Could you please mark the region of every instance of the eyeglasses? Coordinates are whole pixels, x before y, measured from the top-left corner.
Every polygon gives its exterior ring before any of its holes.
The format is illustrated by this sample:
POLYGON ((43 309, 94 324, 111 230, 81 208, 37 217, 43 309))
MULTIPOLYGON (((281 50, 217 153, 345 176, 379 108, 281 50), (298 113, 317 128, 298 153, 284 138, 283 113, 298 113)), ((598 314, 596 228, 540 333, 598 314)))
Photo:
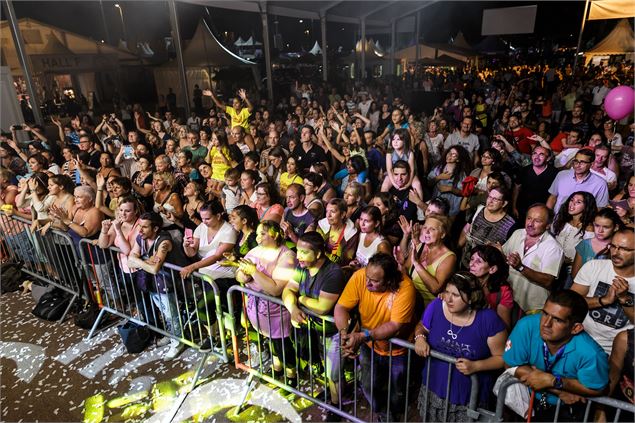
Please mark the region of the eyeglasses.
POLYGON ((620 251, 620 250, 626 253, 630 253, 635 251, 635 249, 616 245, 614 244, 608 244, 608 247, 612 250, 616 251, 620 251))
POLYGON ((573 165, 586 164, 590 164, 593 162, 589 161, 587 161, 575 159, 572 161, 573 165))
POLYGON ((492 196, 488 196, 487 199, 498 202, 502 202, 505 200, 502 198, 497 198, 492 196))

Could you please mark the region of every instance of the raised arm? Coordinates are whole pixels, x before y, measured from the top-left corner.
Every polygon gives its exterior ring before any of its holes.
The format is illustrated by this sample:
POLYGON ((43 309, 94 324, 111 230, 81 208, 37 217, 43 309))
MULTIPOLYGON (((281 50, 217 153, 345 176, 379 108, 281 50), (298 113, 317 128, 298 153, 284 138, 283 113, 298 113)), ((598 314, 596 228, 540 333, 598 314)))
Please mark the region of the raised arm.
POLYGON ((247 108, 250 113, 253 111, 253 106, 249 100, 245 89, 240 89, 238 92, 239 97, 244 101, 247 108))
POLYGON ((211 97, 215 105, 224 111, 226 107, 226 105, 218 99, 212 90, 203 90, 203 95, 211 97))

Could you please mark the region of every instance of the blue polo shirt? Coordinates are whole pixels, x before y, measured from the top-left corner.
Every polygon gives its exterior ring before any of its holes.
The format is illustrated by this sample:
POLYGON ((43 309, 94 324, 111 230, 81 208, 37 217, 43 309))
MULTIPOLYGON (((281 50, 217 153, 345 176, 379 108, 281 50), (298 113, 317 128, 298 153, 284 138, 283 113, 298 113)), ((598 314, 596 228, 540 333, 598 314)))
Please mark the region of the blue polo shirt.
MULTIPOLYGON (((577 379, 581 384, 590 389, 601 390, 608 384, 608 377, 609 367, 607 354, 592 337, 583 331, 571 339, 565 346, 563 355, 554 364, 551 373, 566 378, 577 379)), ((511 367, 526 365, 534 366, 544 372, 546 368, 543 355, 543 341, 540 335, 540 325, 541 313, 525 317, 518 322, 508 339, 503 356, 505 363, 511 367)), ((548 394, 548 403, 555 405, 558 398, 552 394, 548 394)), ((549 354, 549 363, 553 363, 555 357, 549 354)), ((542 394, 537 392, 536 399, 538 400, 542 394)))

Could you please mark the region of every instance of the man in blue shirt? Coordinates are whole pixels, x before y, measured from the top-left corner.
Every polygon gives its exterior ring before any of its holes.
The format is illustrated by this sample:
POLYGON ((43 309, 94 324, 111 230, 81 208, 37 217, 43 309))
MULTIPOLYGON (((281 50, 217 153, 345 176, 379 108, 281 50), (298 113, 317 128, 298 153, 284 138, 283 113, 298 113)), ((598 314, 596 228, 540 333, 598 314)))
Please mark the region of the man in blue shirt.
POLYGON ((546 301, 541 314, 528 316, 519 321, 508 339, 503 357, 507 367, 516 367, 515 376, 524 384, 537 392, 534 403, 534 421, 553 421, 558 398, 563 401, 557 421, 582 421, 584 414, 584 405, 581 401, 583 397, 601 395, 608 383, 608 358, 603 350, 584 330, 582 323, 588 311, 588 307, 584 298, 574 291, 566 290, 552 293, 546 301))

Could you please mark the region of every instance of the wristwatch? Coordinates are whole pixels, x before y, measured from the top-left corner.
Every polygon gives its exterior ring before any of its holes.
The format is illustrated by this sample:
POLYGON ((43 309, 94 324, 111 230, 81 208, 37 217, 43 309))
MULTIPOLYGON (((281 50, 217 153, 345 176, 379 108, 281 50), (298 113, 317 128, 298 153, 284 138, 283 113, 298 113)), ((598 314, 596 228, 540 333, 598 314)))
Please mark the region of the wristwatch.
POLYGON ((624 301, 619 300, 619 304, 623 306, 632 307, 635 303, 632 296, 628 295, 624 301))
POLYGON ((561 376, 555 375, 553 386, 554 389, 562 390, 564 387, 564 385, 563 380, 561 376))
POLYGON ((522 273, 526 266, 525 265, 521 263, 516 269, 518 272, 522 273))

